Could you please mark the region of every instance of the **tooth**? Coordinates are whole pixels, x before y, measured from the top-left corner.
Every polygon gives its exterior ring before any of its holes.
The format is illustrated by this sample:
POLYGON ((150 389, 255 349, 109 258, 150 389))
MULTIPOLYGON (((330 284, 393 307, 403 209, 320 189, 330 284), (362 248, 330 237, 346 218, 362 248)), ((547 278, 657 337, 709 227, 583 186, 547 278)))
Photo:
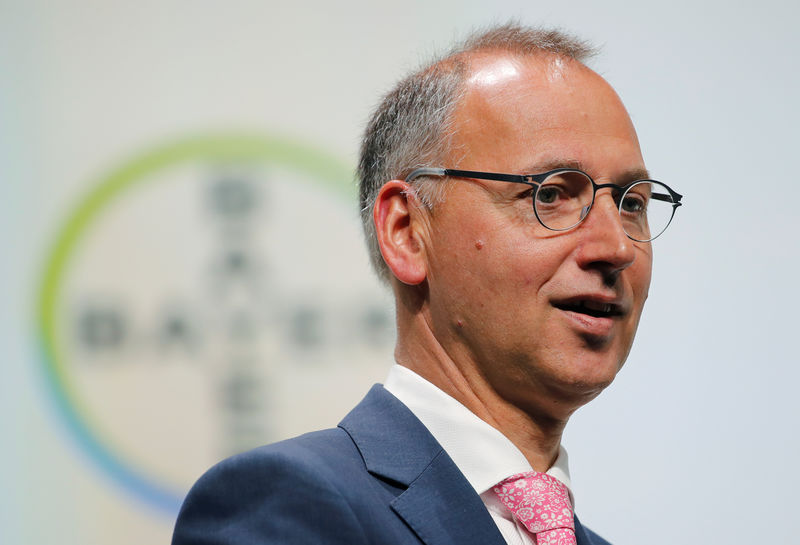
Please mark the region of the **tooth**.
POLYGON ((604 303, 592 301, 582 301, 581 304, 585 308, 599 312, 606 313, 611 313, 613 309, 613 305, 609 303, 604 303))

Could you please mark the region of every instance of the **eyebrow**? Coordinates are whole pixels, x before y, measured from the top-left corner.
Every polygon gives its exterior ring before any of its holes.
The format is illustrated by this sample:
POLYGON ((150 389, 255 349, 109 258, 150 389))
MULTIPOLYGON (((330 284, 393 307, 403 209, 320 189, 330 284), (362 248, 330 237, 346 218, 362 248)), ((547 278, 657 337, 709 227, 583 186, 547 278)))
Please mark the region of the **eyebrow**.
MULTIPOLYGON (((584 165, 578 160, 572 159, 550 159, 543 162, 537 163, 520 173, 523 174, 537 174, 561 168, 576 169, 589 173, 584 165)), ((624 172, 619 176, 615 177, 613 181, 617 184, 622 185, 638 180, 651 179, 649 171, 645 168, 635 167, 624 172)))

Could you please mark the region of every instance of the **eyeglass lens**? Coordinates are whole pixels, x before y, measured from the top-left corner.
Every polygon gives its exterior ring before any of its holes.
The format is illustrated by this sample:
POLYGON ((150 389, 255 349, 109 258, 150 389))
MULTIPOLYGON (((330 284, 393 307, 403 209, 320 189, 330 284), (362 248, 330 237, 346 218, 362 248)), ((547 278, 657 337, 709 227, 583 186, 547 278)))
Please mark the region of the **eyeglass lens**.
MULTIPOLYGON (((577 171, 567 171, 553 174, 543 181, 534 195, 533 203, 535 212, 541 223, 546 227, 553 230, 566 230, 575 226, 583 220, 592 206, 594 191, 591 179, 584 173, 577 171)), ((629 237, 638 241, 648 241, 654 239, 666 229, 672 218, 674 211, 673 203, 670 193, 663 184, 653 181, 642 181, 630 186, 623 195, 616 195, 622 226, 629 237)))

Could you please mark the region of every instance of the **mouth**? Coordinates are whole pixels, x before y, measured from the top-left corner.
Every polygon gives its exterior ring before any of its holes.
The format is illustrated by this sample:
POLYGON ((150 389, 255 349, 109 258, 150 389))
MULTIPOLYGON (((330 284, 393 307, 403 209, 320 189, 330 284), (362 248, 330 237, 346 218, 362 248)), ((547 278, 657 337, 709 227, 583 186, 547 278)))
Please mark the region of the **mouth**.
POLYGON ((589 316, 596 318, 613 318, 625 315, 625 309, 618 303, 607 302, 590 298, 582 298, 559 302, 554 302, 552 305, 561 310, 589 316))

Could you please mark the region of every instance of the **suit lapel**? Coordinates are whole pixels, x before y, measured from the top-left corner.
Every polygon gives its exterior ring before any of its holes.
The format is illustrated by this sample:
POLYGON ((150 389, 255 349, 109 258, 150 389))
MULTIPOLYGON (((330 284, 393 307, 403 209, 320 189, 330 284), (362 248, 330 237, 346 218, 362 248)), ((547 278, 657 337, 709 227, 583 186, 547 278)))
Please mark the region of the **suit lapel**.
POLYGON ((454 463, 434 438, 410 410, 381 386, 376 384, 363 401, 340 423, 340 427, 347 431, 360 451, 369 472, 377 477, 395 482, 407 488, 391 502, 391 508, 414 532, 427 545, 448 545, 472 543, 504 545, 504 540, 480 498, 454 463))
POLYGON ((397 497, 391 504, 392 508, 406 523, 426 545, 445 545, 475 543, 500 545, 505 543, 496 526, 481 500, 446 453, 442 450, 406 491, 397 497))

